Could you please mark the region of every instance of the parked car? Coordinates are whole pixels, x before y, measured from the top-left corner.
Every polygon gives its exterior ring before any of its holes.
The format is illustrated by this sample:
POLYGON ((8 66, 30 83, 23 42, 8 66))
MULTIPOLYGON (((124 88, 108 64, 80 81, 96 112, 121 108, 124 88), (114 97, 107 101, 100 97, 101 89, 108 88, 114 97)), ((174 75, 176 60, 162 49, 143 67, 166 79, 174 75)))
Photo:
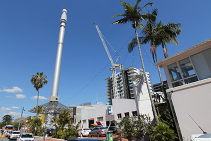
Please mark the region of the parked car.
POLYGON ((8 139, 9 137, 12 132, 10 129, 9 131, 7 130, 5 131, 5 135, 8 139))
POLYGON ((17 141, 34 141, 34 138, 32 133, 22 133, 20 136, 20 138, 17 138, 17 141))
POLYGON ((106 137, 107 128, 103 127, 95 127, 90 133, 89 131, 89 135, 90 137, 95 136, 99 137, 100 136, 105 135, 106 137))
POLYGON ((80 135, 85 136, 89 136, 89 132, 91 132, 91 129, 87 128, 82 128, 84 129, 79 129, 78 134, 78 136, 82 136, 80 135))
POLYGON ((11 140, 16 139, 20 137, 20 131, 13 131, 8 138, 9 139, 11 140))
MULTIPOLYGON (((110 126, 108 130, 109 131, 113 131, 111 132, 116 133, 116 129, 118 129, 114 126, 110 126)), ((108 128, 108 127, 107 126, 107 128, 108 128)))
POLYGON ((55 129, 51 128, 52 129, 47 129, 47 134, 48 136, 52 136, 54 133, 55 129))
POLYGON ((192 135, 191 136, 191 141, 210 141, 211 139, 211 134, 200 134, 202 135, 198 134, 194 134, 192 135))

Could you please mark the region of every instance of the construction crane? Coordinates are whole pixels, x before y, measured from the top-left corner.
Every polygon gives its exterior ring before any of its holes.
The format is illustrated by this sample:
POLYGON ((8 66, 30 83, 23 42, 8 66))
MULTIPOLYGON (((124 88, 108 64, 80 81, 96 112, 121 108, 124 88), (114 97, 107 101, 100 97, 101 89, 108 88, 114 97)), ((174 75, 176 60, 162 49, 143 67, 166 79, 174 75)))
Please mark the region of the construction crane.
POLYGON ((120 70, 122 69, 122 65, 118 64, 116 64, 117 60, 121 57, 119 56, 115 62, 116 63, 114 63, 109 51, 105 42, 102 35, 101 31, 99 29, 98 25, 94 23, 96 27, 97 31, 102 42, 107 54, 112 66, 111 70, 112 72, 113 86, 113 95, 116 96, 117 94, 117 90, 116 75, 116 68, 119 68, 120 70))

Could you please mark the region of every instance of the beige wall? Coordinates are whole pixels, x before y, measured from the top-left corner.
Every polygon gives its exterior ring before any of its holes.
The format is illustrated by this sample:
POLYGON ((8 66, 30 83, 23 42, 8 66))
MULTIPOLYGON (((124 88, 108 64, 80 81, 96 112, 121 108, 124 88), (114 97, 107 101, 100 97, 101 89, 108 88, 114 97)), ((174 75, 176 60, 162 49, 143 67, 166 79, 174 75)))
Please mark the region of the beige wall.
MULTIPOLYGON (((188 85, 186 85, 175 88, 171 95, 172 100, 175 110, 176 114, 182 134, 183 138, 184 136, 184 141, 190 140, 191 133, 192 134, 201 134, 202 132, 199 128, 197 124, 193 121, 191 117, 198 123, 205 132, 210 133, 211 133, 211 82, 211 78, 208 79, 192 83, 188 85)), ((172 90, 168 90, 169 93, 172 90)))

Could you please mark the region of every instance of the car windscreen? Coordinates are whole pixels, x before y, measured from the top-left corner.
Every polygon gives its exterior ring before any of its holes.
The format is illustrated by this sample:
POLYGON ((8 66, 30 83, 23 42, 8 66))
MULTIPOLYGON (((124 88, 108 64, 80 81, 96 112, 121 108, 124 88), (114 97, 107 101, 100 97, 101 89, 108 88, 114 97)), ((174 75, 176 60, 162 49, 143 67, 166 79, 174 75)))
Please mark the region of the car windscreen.
POLYGON ((85 130, 91 130, 89 129, 82 129, 85 130))
POLYGON ((21 138, 33 138, 32 134, 23 134, 22 133, 21 138))
POLYGON ((14 132, 11 134, 20 134, 20 132, 14 132))

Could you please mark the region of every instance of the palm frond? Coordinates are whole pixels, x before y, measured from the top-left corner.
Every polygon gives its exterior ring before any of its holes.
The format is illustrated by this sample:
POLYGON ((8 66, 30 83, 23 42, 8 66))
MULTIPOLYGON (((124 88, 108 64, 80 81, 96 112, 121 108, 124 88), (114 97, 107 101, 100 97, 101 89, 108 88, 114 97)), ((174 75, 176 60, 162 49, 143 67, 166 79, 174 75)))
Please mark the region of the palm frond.
POLYGON ((119 16, 125 16, 122 14, 118 14, 111 17, 111 18, 119 16))
POLYGON ((123 24, 128 22, 128 19, 127 18, 123 18, 121 19, 116 21, 111 24, 123 24))
POLYGON ((153 6, 155 4, 152 2, 148 2, 145 6, 141 8, 138 12, 140 12, 148 5, 153 6))

